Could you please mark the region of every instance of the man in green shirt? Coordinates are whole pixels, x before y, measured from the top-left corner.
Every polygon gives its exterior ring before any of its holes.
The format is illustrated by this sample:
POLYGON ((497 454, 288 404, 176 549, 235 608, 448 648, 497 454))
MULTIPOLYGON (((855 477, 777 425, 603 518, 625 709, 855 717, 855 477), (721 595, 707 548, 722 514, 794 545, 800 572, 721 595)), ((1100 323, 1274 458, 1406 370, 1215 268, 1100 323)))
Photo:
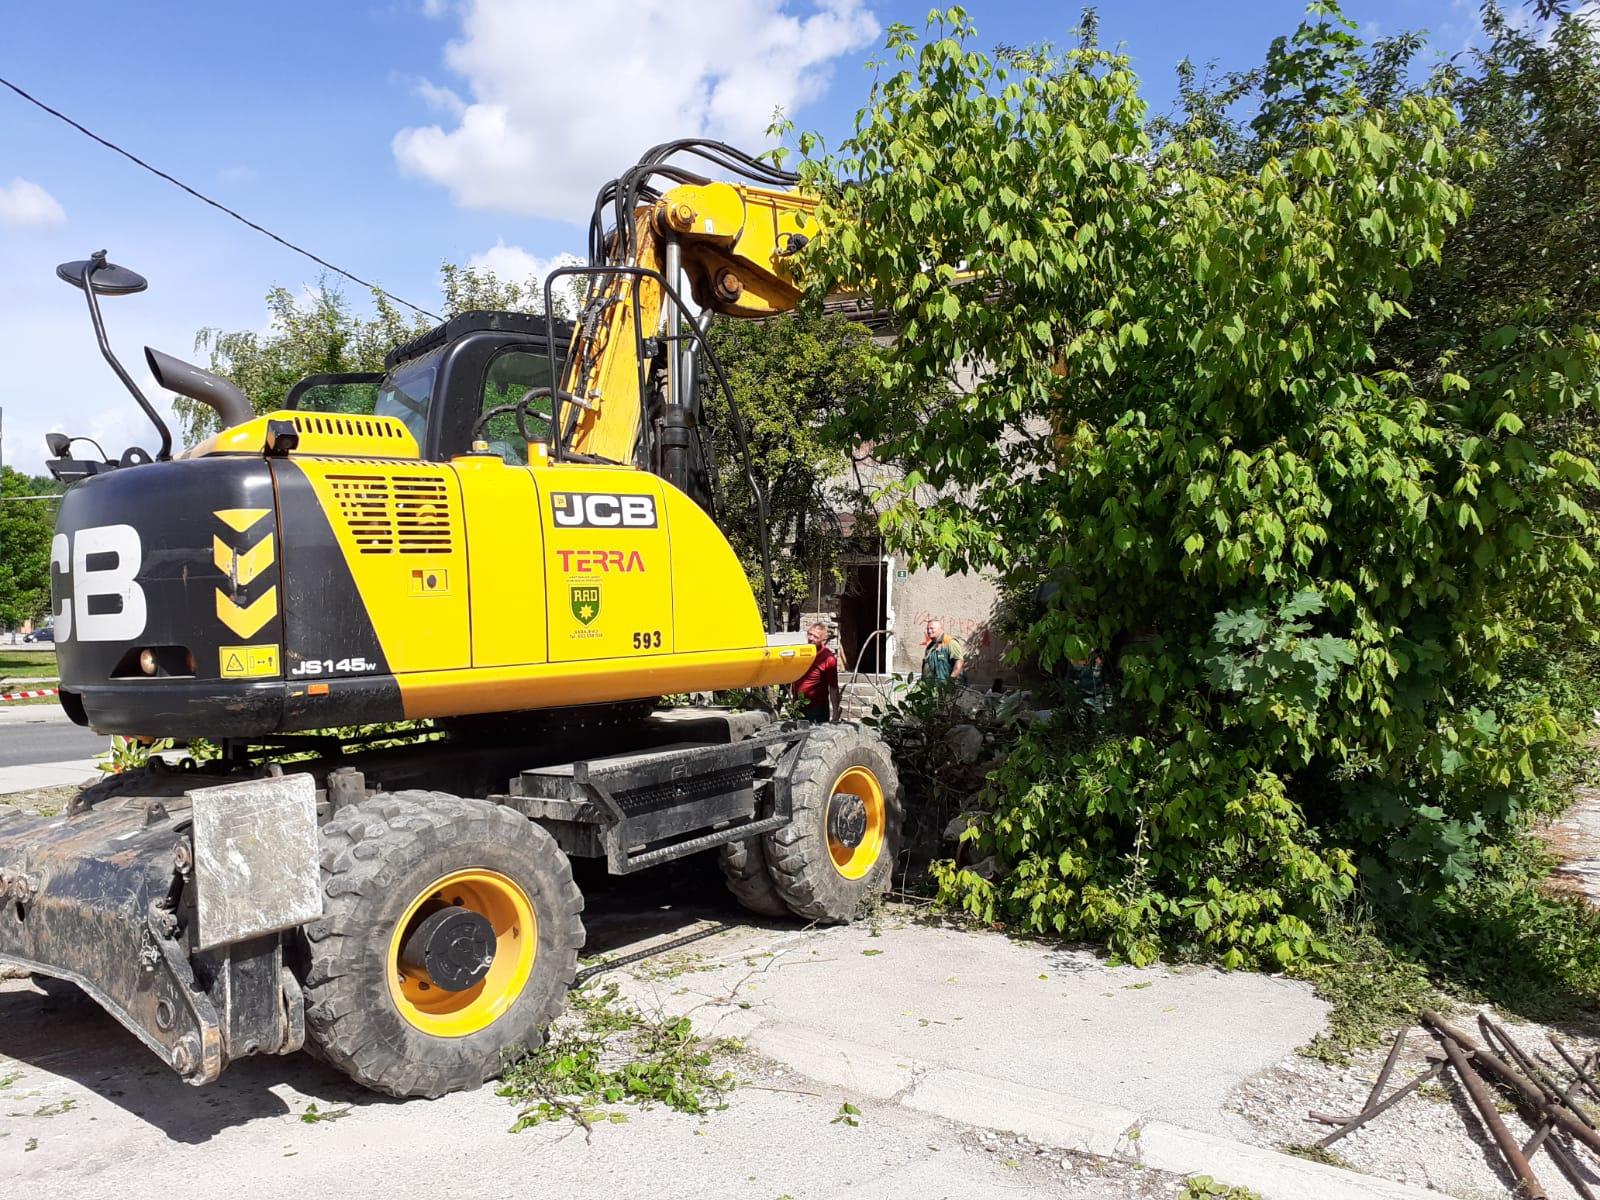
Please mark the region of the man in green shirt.
POLYGON ((931 618, 927 623, 924 655, 922 663, 922 678, 938 682, 963 681, 966 650, 960 642, 944 633, 942 622, 931 618))

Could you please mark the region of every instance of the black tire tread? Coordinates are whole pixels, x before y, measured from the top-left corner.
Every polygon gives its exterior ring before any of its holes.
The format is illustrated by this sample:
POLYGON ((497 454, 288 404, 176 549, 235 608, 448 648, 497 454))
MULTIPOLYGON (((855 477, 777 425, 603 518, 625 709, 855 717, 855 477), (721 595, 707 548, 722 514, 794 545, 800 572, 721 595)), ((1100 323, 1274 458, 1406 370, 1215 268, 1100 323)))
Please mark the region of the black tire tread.
POLYGON ((854 724, 818 725, 802 743, 790 778, 794 818, 784 827, 764 836, 764 847, 775 890, 796 914, 824 923, 846 923, 854 919, 865 902, 888 891, 899 846, 902 810, 898 778, 886 745, 877 736, 854 724), (826 807, 833 781, 845 768, 860 759, 866 759, 884 790, 887 822, 886 847, 871 871, 860 880, 845 880, 833 867, 824 827, 826 807))
POLYGON ((545 830, 511 810, 485 801, 464 799, 439 792, 413 790, 375 796, 338 812, 321 829, 321 863, 324 885, 324 916, 304 926, 306 968, 304 980, 308 1050, 369 1088, 395 1096, 436 1096, 477 1087, 503 1070, 507 1052, 485 1053, 482 1032, 458 1039, 433 1038, 419 1031, 409 1035, 428 1045, 430 1061, 420 1062, 374 1021, 365 992, 373 985, 363 948, 384 932, 376 927, 390 877, 410 864, 436 855, 446 871, 458 864, 449 859, 450 845, 476 830, 502 841, 527 840, 539 861, 539 949, 534 972, 554 970, 559 985, 532 1015, 540 1030, 561 1013, 584 939, 582 895, 574 883, 568 861, 545 830))
POLYGON ((729 891, 744 908, 758 915, 770 917, 790 917, 793 913, 776 888, 767 862, 762 838, 752 838, 726 843, 719 850, 719 862, 729 891))

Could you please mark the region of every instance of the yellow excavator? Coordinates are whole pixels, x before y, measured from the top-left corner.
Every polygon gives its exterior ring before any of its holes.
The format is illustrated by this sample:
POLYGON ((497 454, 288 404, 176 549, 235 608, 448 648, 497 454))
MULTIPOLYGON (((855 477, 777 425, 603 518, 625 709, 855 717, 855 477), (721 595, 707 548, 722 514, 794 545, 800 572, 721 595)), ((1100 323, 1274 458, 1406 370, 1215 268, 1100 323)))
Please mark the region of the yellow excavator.
POLYGON ((50 553, 61 704, 73 720, 108 734, 214 743, 215 757, 150 764, 80 791, 60 819, 0 819, 0 959, 86 991, 189 1082, 209 1083, 235 1058, 309 1048, 366 1086, 395 1095, 435 1095, 479 1084, 537 1041, 561 1008, 585 936, 569 856, 597 858, 618 875, 715 850, 734 896, 756 912, 844 922, 889 884, 899 827, 899 783, 884 743, 856 725, 812 726, 753 713, 658 709, 660 695, 792 683, 815 656, 802 635, 775 631, 769 581, 761 606, 716 519, 719 501, 699 396, 723 375, 703 335, 705 315, 772 317, 797 303, 794 258, 820 230, 792 176, 719 143, 691 140, 661 144, 598 193, 587 261, 547 280, 545 314, 464 313, 390 351, 383 372, 310 377, 262 417, 229 381, 147 347, 146 362, 159 385, 214 408, 222 432, 174 455, 170 433, 109 346, 98 300, 143 289, 144 279, 97 254, 57 270, 84 294, 101 352, 157 428, 158 449, 76 458, 77 438, 51 434, 51 470, 68 483, 50 553), (554 314, 556 287, 582 295, 570 322, 554 314), (392 722, 427 719, 430 732, 395 743, 392 722), (728 183, 685 168, 697 158, 728 183))

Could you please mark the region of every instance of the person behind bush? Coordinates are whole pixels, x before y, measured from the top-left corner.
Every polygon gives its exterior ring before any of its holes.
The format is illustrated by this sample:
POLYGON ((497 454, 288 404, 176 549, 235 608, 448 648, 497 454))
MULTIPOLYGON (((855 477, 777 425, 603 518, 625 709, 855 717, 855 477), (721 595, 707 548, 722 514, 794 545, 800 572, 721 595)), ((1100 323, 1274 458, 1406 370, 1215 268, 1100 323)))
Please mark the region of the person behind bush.
POLYGON ((929 619, 926 625, 926 639, 921 671, 923 679, 938 683, 963 682, 966 652, 961 642, 945 634, 941 620, 929 619))
POLYGON ((805 703, 805 719, 817 724, 840 720, 841 692, 838 680, 837 657, 827 644, 830 637, 828 626, 819 620, 808 627, 808 640, 819 648, 817 654, 805 673, 793 686, 794 695, 805 703))

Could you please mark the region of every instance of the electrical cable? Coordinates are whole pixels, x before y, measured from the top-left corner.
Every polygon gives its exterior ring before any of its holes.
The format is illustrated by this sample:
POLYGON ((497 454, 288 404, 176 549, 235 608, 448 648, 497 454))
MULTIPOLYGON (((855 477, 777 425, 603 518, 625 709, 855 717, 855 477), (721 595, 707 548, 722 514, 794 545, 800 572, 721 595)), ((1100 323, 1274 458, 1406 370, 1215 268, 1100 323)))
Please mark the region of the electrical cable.
POLYGON ((274 241, 347 279, 419 314, 440 322, 443 318, 396 295, 391 292, 344 269, 293 243, 193 188, 87 128, 75 120, 38 99, 11 81, 0 76, 0 83, 28 102, 72 127, 92 140, 128 159, 135 164, 274 241))

